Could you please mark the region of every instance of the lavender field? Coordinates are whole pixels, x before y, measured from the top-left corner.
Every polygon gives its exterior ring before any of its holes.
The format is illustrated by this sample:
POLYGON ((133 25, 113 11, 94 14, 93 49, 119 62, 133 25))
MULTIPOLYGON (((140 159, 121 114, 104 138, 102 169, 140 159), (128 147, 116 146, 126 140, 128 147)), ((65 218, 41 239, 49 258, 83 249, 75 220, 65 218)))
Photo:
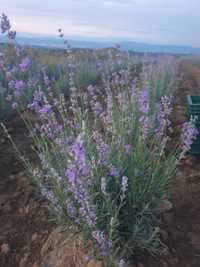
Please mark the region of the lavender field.
POLYGON ((0 30, 5 42, 0 43, 0 120, 1 124, 0 137, 0 172, 0 219, 0 266, 5 267, 101 267, 200 267, 199 252, 200 235, 198 223, 193 217, 199 218, 199 157, 190 155, 191 146, 198 134, 195 118, 187 119, 185 107, 186 95, 199 92, 199 65, 190 56, 171 54, 139 53, 123 50, 118 44, 108 48, 90 49, 73 48, 60 28, 57 33, 64 48, 48 48, 20 44, 15 30, 6 14, 2 13, 0 17, 0 30))

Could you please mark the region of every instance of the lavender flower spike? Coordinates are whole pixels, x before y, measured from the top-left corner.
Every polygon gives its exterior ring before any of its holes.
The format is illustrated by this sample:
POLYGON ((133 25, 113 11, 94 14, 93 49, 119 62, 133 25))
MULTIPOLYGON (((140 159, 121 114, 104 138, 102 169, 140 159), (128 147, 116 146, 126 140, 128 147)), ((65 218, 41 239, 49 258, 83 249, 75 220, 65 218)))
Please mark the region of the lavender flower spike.
POLYGON ((10 22, 7 16, 3 13, 1 16, 0 26, 1 30, 2 35, 3 34, 10 30, 11 27, 10 22))
POLYGON ((25 59, 24 57, 19 65, 20 68, 22 72, 26 72, 28 69, 30 65, 30 61, 31 62, 29 58, 27 57, 25 57, 25 59))
POLYGON ((122 190, 121 200, 123 201, 125 198, 125 194, 128 188, 128 177, 124 176, 122 178, 121 187, 122 185, 121 192, 122 190))
POLYGON ((149 111, 149 94, 148 90, 142 90, 138 95, 138 99, 139 109, 142 114, 141 113, 140 121, 143 133, 143 138, 146 139, 148 133, 149 127, 149 119, 148 115, 149 111))
POLYGON ((185 122, 182 129, 181 138, 181 147, 182 151, 180 157, 180 159, 182 159, 188 151, 189 151, 194 140, 196 139, 198 132, 197 128, 195 126, 195 120, 194 118, 190 118, 192 119, 188 122, 185 122))
POLYGON ((104 195, 108 194, 106 192, 106 179, 107 178, 103 177, 101 179, 101 190, 104 195))

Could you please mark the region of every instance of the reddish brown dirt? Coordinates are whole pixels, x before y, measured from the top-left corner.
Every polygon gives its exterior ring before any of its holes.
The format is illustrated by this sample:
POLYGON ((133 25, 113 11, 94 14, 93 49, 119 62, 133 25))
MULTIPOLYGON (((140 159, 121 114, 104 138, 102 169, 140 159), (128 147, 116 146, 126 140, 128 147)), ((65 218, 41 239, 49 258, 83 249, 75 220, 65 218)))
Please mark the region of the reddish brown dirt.
MULTIPOLYGON (((161 227, 164 231, 163 238, 168 246, 169 250, 168 254, 164 257, 157 259, 151 260, 144 266, 151 267, 200 267, 200 156, 195 156, 188 154, 179 167, 177 175, 171 189, 170 199, 173 204, 173 208, 172 211, 163 215, 161 227)), ((174 110, 172 116, 172 124, 173 130, 172 139, 174 143, 179 139, 182 125, 186 120, 186 96, 189 94, 196 94, 200 95, 200 68, 194 65, 192 61, 189 60, 181 62, 180 66, 180 71, 183 75, 176 93, 174 105, 174 110)))
MULTIPOLYGON (((0 130, 0 267, 29 267, 40 256, 39 252, 42 244, 46 239, 51 228, 51 226, 48 222, 48 216, 47 209, 44 202, 40 197, 27 175, 23 171, 23 167, 19 162, 11 144, 4 134, 2 130, 0 130)), ((26 135, 25 127, 21 121, 15 117, 11 120, 12 123, 7 124, 9 131, 20 150, 29 154, 33 161, 35 157, 30 148, 30 141, 26 135)))
MULTIPOLYGON (((55 227, 48 222, 48 216, 45 202, 41 199, 36 189, 31 182, 27 175, 24 174, 23 168, 19 163, 11 145, 0 130, 0 267, 69 267, 86 266, 82 263, 76 264, 74 260, 83 256, 79 249, 84 247, 79 240, 73 241, 74 237, 69 237, 65 240, 58 234, 54 231, 55 227), (67 257, 72 258, 68 261, 67 257)), ((171 189, 170 200, 173 204, 173 210, 164 214, 161 223, 163 241, 168 245, 169 251, 166 256, 150 259, 141 259, 141 264, 137 266, 152 267, 200 267, 200 156, 187 155, 186 159, 182 163, 179 167, 177 176, 171 189)), ((189 61, 184 61, 180 66, 180 71, 183 75, 176 94, 172 119, 173 132, 172 137, 174 142, 179 138, 182 125, 186 119, 185 114, 185 107, 186 95, 190 93, 200 94, 200 68, 189 61)), ((30 141, 26 136, 25 126, 15 117, 8 126, 13 137, 17 145, 20 149, 25 151, 35 160, 34 154, 30 150, 30 141)), ((99 265, 91 264, 87 266, 101 266, 99 265)))

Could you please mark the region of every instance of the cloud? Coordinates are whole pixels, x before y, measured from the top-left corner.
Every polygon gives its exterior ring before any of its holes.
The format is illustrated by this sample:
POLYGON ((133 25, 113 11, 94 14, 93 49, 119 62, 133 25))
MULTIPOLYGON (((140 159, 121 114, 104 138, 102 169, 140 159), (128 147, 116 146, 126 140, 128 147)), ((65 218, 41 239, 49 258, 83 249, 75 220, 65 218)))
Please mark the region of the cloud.
POLYGON ((105 38, 114 39, 116 38, 143 42, 173 44, 179 44, 200 45, 200 40, 196 37, 200 35, 199 23, 200 23, 199 9, 200 11, 200 1, 194 0, 139 0, 62 0, 52 1, 30 0, 0 0, 1 4, 0 8, 10 16, 17 30, 21 32, 44 33, 53 34, 57 32, 57 28, 62 27, 68 37, 79 36, 87 38, 105 38))

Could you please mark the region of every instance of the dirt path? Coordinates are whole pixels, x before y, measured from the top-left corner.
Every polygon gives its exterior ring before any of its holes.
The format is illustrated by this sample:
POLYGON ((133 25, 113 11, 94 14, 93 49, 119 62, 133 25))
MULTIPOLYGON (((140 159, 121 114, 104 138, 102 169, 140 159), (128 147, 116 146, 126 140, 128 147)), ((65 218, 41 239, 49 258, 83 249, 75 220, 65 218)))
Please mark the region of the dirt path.
MULTIPOLYGON (((29 267, 39 256, 41 245, 45 240, 51 227, 47 222, 47 210, 44 201, 41 200, 29 178, 25 174, 23 171, 23 166, 19 163, 11 145, 4 135, 2 131, 0 131, 0 267, 29 267)), ((26 137, 24 124, 19 119, 14 118, 11 125, 8 126, 9 131, 20 150, 25 151, 31 155, 33 161, 35 156, 31 154, 30 144, 30 140, 26 137)))
MULTIPOLYGON (((200 267, 200 156, 187 155, 187 156, 180 167, 174 184, 171 191, 171 197, 174 207, 172 214, 166 214, 164 219, 166 223, 170 239, 169 246, 171 248, 171 252, 175 257, 175 262, 168 266, 196 267, 200 267)), ((172 123, 174 131, 174 139, 179 138, 182 124, 186 119, 186 96, 189 94, 195 94, 200 95, 200 68, 193 66, 192 62, 188 61, 182 63, 179 69, 183 72, 183 77, 179 87, 176 93, 172 123)))
MULTIPOLYGON (((173 204, 172 212, 164 214, 163 218, 163 222, 161 226, 164 230, 163 237, 169 248, 169 253, 162 260, 154 260, 147 264, 147 267, 200 267, 200 156, 193 156, 188 154, 182 164, 179 168, 177 176, 171 190, 170 199, 173 204)), ((183 75, 176 93, 174 105, 174 110, 172 116, 173 135, 172 136, 174 143, 179 138, 182 125, 186 120, 186 96, 189 94, 196 94, 200 95, 200 68, 195 66, 190 60, 181 62, 180 71, 183 75)))
MULTIPOLYGON (((30 180, 23 172, 23 168, 19 163, 11 145, 0 130, 0 267, 32 267, 37 258, 40 263, 41 254, 40 252, 47 238, 56 239, 55 234, 49 235, 53 228, 48 221, 47 209, 30 180)), ((177 177, 171 190, 170 200, 173 204, 173 208, 171 212, 164 214, 161 226, 163 239, 169 247, 169 253, 164 257, 157 259, 141 260, 145 267, 200 267, 200 156, 194 156, 188 155, 179 169, 177 177)), ((189 61, 181 63, 180 70, 184 75, 182 80, 176 93, 172 125, 174 130, 173 137, 174 142, 179 137, 181 126, 185 120, 185 98, 188 93, 200 94, 200 68, 194 65, 189 61)), ((31 152, 30 145, 30 140, 26 137, 24 125, 18 119, 14 118, 11 125, 8 125, 16 143, 21 150, 25 150, 34 161, 34 156, 31 152)), ((67 246, 61 237, 54 246, 59 247, 60 254, 66 254, 59 256, 65 260, 60 265, 56 259, 57 253, 52 253, 54 247, 50 248, 52 254, 51 259, 55 259, 53 265, 44 264, 34 265, 40 267, 63 267, 78 266, 83 267, 83 265, 69 264, 66 257, 71 257, 66 250, 70 251, 66 247, 72 244, 71 239, 67 246)), ((73 252, 73 257, 77 257, 75 248, 73 252)))

